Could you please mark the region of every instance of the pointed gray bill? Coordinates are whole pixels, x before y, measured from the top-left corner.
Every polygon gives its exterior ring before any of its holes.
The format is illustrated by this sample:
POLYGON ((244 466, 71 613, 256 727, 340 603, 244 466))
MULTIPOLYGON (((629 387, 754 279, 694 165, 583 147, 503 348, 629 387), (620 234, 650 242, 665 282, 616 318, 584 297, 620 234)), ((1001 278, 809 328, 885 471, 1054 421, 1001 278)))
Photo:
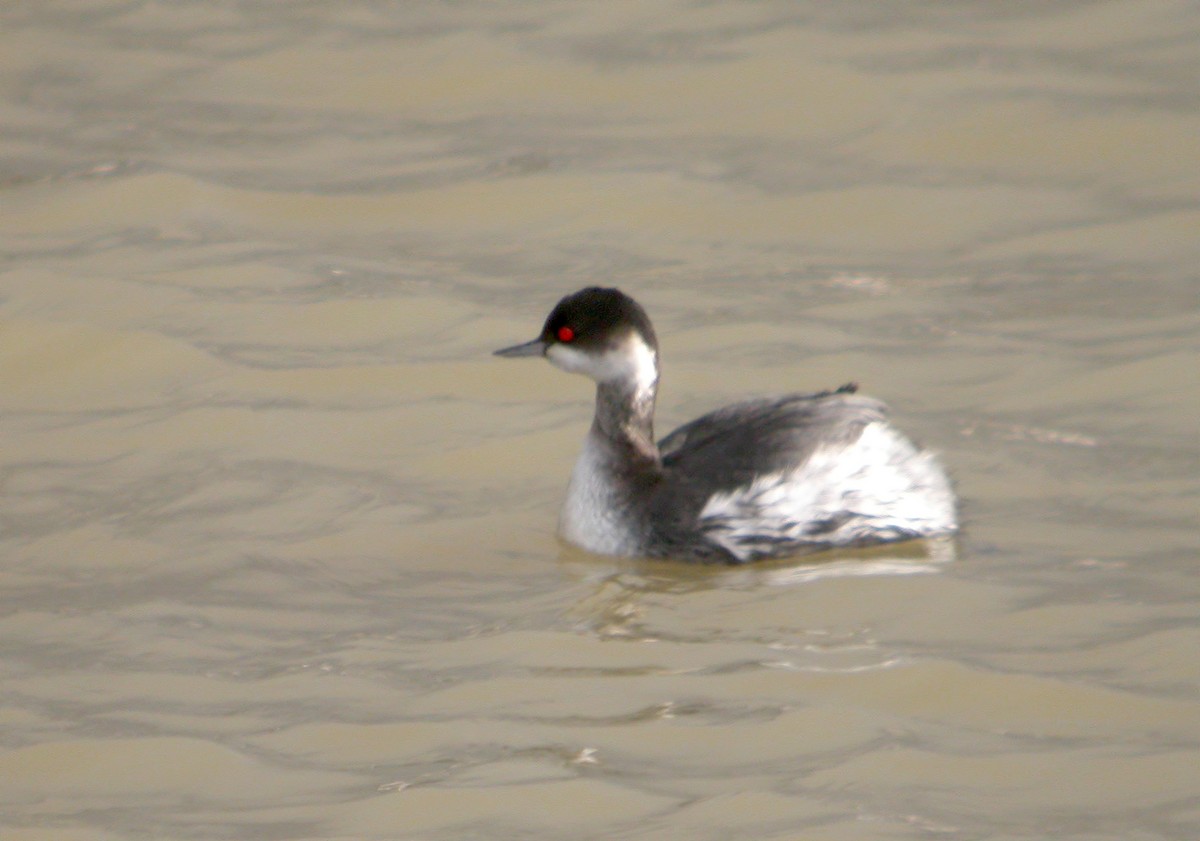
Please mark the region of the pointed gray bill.
POLYGON ((547 347, 548 343, 539 338, 529 342, 509 347, 494 351, 494 355, 509 358, 537 356, 544 355, 547 347))

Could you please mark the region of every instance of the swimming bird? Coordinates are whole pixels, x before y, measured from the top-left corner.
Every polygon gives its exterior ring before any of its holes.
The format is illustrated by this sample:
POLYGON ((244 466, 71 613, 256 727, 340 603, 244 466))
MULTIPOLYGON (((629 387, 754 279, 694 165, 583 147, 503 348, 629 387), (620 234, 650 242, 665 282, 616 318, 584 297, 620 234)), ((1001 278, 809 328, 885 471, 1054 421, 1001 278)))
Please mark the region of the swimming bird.
POLYGON ((501 357, 543 356, 562 370, 585 375, 596 382, 595 416, 570 479, 559 521, 561 537, 597 554, 670 558, 688 561, 740 563, 841 547, 851 547, 949 534, 957 529, 956 501, 946 474, 933 454, 918 447, 888 422, 885 404, 858 393, 853 383, 831 391, 762 398, 736 403, 696 418, 655 443, 653 421, 659 374, 658 342, 649 317, 634 299, 615 288, 588 287, 561 299, 548 316, 537 339, 494 352, 501 357))

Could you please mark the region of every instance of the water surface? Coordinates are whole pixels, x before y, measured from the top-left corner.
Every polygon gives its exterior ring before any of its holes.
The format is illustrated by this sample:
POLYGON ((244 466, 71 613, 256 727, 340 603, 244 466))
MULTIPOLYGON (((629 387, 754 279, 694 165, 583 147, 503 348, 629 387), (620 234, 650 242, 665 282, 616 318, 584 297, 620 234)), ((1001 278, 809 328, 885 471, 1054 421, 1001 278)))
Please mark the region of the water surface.
POLYGON ((0 30, 0 442, 0 826, 6 839, 709 838, 1195 839, 1200 833, 1199 575, 1200 213, 1200 13, 1189 3, 648 3, 390 4, 366 1, 340 4, 63 2, 12 5, 0 30), (962 494, 965 529, 949 563, 911 546, 732 570, 597 559, 556 541, 553 519, 591 408, 588 384, 540 364, 493 360, 490 350, 531 337, 558 296, 590 283, 618 284, 647 305, 664 349, 660 432, 722 402, 762 392, 827 388, 851 380, 890 403, 899 425, 941 452, 962 494))

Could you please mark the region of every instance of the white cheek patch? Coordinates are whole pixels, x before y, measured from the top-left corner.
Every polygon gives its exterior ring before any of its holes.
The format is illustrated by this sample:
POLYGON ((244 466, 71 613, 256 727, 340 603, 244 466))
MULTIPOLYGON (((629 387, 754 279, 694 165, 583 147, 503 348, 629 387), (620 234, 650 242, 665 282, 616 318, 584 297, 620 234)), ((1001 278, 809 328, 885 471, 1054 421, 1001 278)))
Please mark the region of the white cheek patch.
POLYGON ((568 372, 590 375, 589 369, 593 363, 588 354, 567 345, 559 343, 551 345, 546 352, 547 359, 557 367, 568 372))
POLYGON ((655 352, 634 332, 615 346, 598 353, 592 353, 561 343, 552 344, 545 353, 549 361, 565 371, 583 374, 600 383, 609 382, 630 382, 636 391, 642 391, 653 387, 657 381, 657 360, 655 352))

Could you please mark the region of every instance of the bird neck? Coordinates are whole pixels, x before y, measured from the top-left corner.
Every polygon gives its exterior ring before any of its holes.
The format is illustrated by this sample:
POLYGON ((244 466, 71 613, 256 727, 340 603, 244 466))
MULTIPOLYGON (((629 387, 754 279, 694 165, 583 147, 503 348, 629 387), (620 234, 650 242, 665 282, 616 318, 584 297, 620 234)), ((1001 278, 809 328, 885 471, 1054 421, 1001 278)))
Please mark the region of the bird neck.
POLYGON ((624 451, 637 462, 660 463, 659 451, 654 441, 653 420, 657 388, 657 370, 652 377, 645 377, 632 381, 601 382, 597 385, 595 416, 592 429, 597 434, 620 451, 624 451))

